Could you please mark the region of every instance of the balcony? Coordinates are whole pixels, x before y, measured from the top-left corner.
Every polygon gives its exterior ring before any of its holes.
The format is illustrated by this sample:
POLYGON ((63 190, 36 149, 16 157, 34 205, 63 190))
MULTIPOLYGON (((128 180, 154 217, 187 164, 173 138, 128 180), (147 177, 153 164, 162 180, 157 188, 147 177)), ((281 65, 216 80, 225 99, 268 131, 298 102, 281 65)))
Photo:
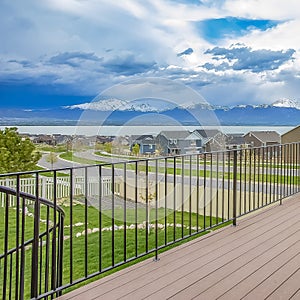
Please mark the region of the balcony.
POLYGON ((133 299, 149 298, 158 299, 171 298, 232 299, 260 297, 299 297, 298 283, 300 262, 297 253, 299 238, 299 203, 297 194, 299 190, 299 155, 300 143, 257 148, 139 160, 55 170, 51 172, 42 171, 11 174, 2 174, 0 179, 1 231, 0 279, 3 299, 50 299, 57 296, 63 299, 111 299, 123 297, 133 299), (189 242, 174 247, 185 240, 189 242), (114 274, 102 277, 117 270, 114 274), (136 265, 131 264, 144 259, 136 265))
POLYGON ((288 198, 281 206, 279 204, 254 215, 238 221, 237 227, 228 226, 168 251, 161 254, 159 261, 154 262, 150 259, 82 287, 59 298, 60 300, 119 299, 239 299, 299 299, 300 295, 299 281, 300 275, 300 258, 299 254, 300 232, 299 216, 300 210, 299 195, 288 198))

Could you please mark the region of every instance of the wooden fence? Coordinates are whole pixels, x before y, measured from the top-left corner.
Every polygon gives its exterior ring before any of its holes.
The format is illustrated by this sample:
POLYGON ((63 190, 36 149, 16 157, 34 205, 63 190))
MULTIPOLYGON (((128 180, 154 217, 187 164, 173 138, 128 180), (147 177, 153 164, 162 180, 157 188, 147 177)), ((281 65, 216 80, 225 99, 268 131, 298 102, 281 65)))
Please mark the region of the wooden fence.
MULTIPOLYGON (((88 197, 99 196, 100 186, 99 188, 100 181, 98 177, 88 177, 86 181, 85 176, 74 176, 73 181, 73 191, 70 190, 70 177, 57 177, 54 185, 54 178, 50 177, 40 176, 38 180, 38 186, 39 196, 46 199, 50 200, 54 200, 54 191, 57 199, 65 198, 69 198, 72 191, 72 196, 74 197, 82 195, 87 195, 88 197)), ((20 191, 33 195, 36 195, 36 178, 20 178, 20 191)), ((111 177, 101 177, 101 190, 102 196, 107 196, 111 195, 112 191, 112 184, 111 177)), ((10 178, 0 179, 0 185, 9 187, 13 189, 17 189, 17 180, 10 178)), ((0 204, 3 208, 5 201, 6 194, 0 194, 0 204)), ((9 206, 15 206, 16 197, 10 197, 9 202, 9 206)))

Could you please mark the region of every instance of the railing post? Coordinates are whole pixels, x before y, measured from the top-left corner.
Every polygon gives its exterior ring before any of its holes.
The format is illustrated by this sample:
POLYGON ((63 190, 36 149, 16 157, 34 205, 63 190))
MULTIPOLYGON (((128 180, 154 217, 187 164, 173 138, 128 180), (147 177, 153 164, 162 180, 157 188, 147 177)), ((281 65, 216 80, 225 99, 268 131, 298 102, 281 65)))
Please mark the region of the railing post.
POLYGON ((35 187, 36 191, 36 200, 34 206, 34 236, 32 244, 32 249, 31 270, 31 298, 36 298, 38 295, 38 280, 39 254, 38 249, 39 251, 39 233, 40 213, 39 192, 39 177, 37 172, 36 175, 35 187))
POLYGON ((233 225, 236 226, 237 210, 237 151, 239 150, 235 149, 233 151, 233 225))
MULTIPOLYGON (((62 286, 63 274, 63 256, 64 238, 64 219, 60 212, 59 220, 58 233, 59 237, 58 248, 58 261, 57 280, 57 287, 61 287, 62 286)), ((62 292, 61 291, 57 293, 57 296, 61 296, 62 294, 62 292)))
POLYGON ((159 261, 158 254, 158 168, 158 159, 156 159, 155 162, 155 256, 154 261, 159 261))

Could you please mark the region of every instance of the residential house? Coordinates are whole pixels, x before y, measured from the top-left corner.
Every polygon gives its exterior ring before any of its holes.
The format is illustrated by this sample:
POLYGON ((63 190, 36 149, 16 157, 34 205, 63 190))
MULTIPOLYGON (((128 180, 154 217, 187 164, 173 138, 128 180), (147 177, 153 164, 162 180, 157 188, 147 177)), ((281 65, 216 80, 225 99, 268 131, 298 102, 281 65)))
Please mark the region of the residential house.
POLYGON ((127 136, 117 136, 113 138, 111 142, 112 142, 113 146, 116 147, 121 146, 121 147, 125 146, 129 146, 130 144, 130 140, 129 142, 130 138, 127 136))
MULTIPOLYGON (((243 136, 246 144, 249 144, 250 147, 257 147, 272 146, 279 145, 281 141, 281 138, 279 134, 275 131, 251 131, 243 136)), ((268 148, 267 151, 265 149, 263 152, 264 157, 269 157, 273 156, 273 152, 276 157, 276 155, 278 150, 275 148, 268 148)), ((257 149, 256 152, 259 156, 262 153, 260 149, 257 149)))
POLYGON ((284 144, 291 143, 300 142, 300 125, 296 127, 287 132, 281 136, 281 143, 284 144))
POLYGON ((226 147, 227 135, 216 129, 208 129, 206 130, 202 129, 198 129, 193 131, 193 133, 197 134, 199 138, 201 141, 202 149, 203 152, 209 152, 222 150, 226 149, 226 147))
POLYGON ((287 132, 281 136, 281 143, 284 144, 291 144, 289 145, 282 146, 283 148, 283 156, 287 162, 294 162, 298 163, 297 160, 299 161, 300 157, 300 145, 292 144, 290 143, 300 143, 300 125, 296 127, 287 132))
POLYGON ((34 143, 39 144, 56 145, 56 142, 54 137, 50 135, 40 134, 34 138, 33 141, 34 143))
POLYGON ((153 135, 134 135, 130 137, 130 148, 132 151, 132 147, 137 144, 138 146, 139 144, 139 149, 141 154, 154 154, 156 150, 156 141, 153 135))
POLYGON ((52 135, 54 139, 56 144, 59 145, 59 144, 63 144, 67 143, 70 139, 71 137, 68 135, 58 134, 54 134, 52 135))
POLYGON ((226 148, 229 149, 238 149, 245 148, 248 146, 245 142, 244 138, 244 134, 236 133, 237 134, 233 133, 235 134, 227 134, 226 144, 226 148))
POLYGON ((184 131, 164 131, 160 132, 156 139, 157 143, 157 149, 159 149, 161 153, 159 154, 168 155, 175 155, 191 153, 198 153, 201 148, 201 141, 198 135, 194 133, 188 131, 182 130, 184 131))
POLYGON ((252 147, 258 147, 275 145, 280 144, 281 140, 281 138, 279 134, 275 131, 251 131, 243 136, 246 144, 248 144, 252 147))
POLYGON ((73 149, 80 149, 83 147, 95 147, 96 143, 96 136, 91 136, 77 135, 73 137, 72 138, 72 145, 73 149))
POLYGON ((96 142, 101 144, 108 143, 112 142, 113 141, 115 137, 113 136, 102 136, 98 135, 96 138, 96 142))

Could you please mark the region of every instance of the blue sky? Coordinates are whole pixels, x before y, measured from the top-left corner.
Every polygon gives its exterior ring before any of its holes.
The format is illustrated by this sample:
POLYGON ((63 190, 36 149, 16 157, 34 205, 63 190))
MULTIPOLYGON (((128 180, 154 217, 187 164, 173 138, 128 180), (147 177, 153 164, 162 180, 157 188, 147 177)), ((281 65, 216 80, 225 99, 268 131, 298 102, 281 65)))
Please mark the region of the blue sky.
POLYGON ((114 1, 108 0, 46 0, 42 1, 32 0, 1 0, 0 5, 0 32, 2 39, 0 46, 0 107, 14 107, 33 108, 61 106, 78 104, 90 101, 98 94, 121 82, 152 77, 172 80, 184 84, 198 92, 211 104, 225 105, 271 103, 281 98, 300 99, 300 2, 296 0, 224 0, 220 1, 204 0, 147 0, 143 1, 133 0, 114 1))

